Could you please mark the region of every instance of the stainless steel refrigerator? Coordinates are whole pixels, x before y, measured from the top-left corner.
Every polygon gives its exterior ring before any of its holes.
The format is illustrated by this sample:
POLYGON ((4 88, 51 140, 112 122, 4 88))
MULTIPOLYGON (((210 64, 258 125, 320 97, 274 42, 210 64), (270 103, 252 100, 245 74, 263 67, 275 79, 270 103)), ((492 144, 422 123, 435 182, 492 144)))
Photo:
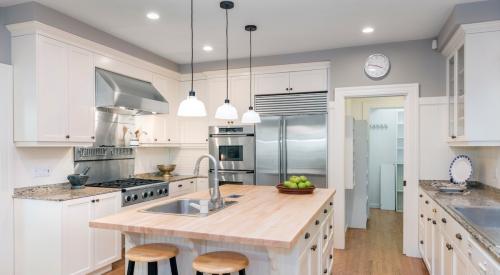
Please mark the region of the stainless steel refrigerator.
POLYGON ((287 179, 293 175, 302 175, 307 176, 316 187, 327 188, 327 114, 317 114, 281 115, 272 116, 266 115, 262 117, 262 122, 256 125, 256 185, 275 185, 287 179))

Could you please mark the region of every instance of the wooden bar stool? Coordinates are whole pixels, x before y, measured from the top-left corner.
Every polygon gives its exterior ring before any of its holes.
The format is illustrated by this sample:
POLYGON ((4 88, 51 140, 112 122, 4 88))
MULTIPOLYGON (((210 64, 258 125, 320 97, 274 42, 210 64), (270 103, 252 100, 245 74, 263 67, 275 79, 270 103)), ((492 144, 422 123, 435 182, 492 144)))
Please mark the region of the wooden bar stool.
POLYGON ((212 274, 228 274, 232 272, 239 272, 239 275, 245 275, 245 268, 247 268, 249 264, 249 259, 244 255, 236 252, 223 251, 219 252, 212 252, 204 254, 199 256, 194 260, 192 265, 195 270, 197 275, 203 275, 203 273, 212 274))
POLYGON ((140 245, 132 248, 126 252, 126 259, 129 259, 128 266, 127 275, 134 275, 135 262, 143 262, 148 263, 148 275, 158 275, 158 262, 164 260, 169 260, 172 275, 178 275, 177 265, 176 261, 176 257, 178 253, 178 249, 176 246, 168 244, 152 243, 154 244, 150 244, 140 245))

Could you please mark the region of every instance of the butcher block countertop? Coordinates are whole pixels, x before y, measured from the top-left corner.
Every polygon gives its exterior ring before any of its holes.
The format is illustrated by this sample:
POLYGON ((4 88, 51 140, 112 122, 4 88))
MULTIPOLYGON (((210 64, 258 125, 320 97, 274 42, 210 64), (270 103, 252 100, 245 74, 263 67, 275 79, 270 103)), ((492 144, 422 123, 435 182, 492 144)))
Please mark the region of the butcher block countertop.
POLYGON ((192 239, 217 241, 242 244, 278 248, 292 248, 307 226, 312 222, 314 215, 320 211, 321 207, 330 200, 335 193, 335 189, 316 189, 312 195, 290 195, 280 194, 275 187, 269 186, 231 185, 225 185, 220 187, 223 196, 238 194, 243 196, 236 199, 227 199, 239 202, 207 217, 196 217, 142 212, 141 210, 173 200, 182 198, 201 199, 209 199, 208 191, 193 193, 172 199, 153 202, 145 206, 95 220, 90 222, 90 226, 96 228, 117 230, 122 232, 168 236, 192 239))

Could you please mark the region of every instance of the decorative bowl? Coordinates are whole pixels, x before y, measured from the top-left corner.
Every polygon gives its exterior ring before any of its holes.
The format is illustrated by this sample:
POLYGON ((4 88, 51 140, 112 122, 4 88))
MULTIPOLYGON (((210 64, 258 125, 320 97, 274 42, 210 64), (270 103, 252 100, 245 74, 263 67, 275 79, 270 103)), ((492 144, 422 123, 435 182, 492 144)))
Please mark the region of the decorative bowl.
POLYGON ((67 178, 69 181, 71 185, 71 189, 80 189, 85 188, 85 184, 87 181, 89 177, 90 176, 78 174, 70 174, 72 175, 68 175, 67 178))
POLYGON ((314 192, 315 188, 314 186, 306 188, 300 188, 302 189, 297 188, 297 189, 285 187, 283 184, 278 184, 276 187, 280 193, 289 194, 295 194, 299 195, 304 194, 311 194, 314 192))
POLYGON ((175 164, 171 164, 167 165, 159 164, 161 165, 157 165, 158 170, 159 170, 161 175, 164 176, 172 176, 171 173, 171 172, 175 170, 176 166, 175 164))

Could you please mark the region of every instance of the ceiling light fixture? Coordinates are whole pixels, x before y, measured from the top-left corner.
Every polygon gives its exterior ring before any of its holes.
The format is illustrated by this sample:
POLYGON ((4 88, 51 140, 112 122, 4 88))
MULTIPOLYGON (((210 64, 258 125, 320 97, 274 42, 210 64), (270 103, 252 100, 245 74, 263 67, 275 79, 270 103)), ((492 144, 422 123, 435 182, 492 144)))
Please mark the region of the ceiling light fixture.
POLYGON ((372 33, 374 32, 374 28, 372 27, 366 27, 362 29, 362 32, 366 34, 372 33))
POLYGON ((250 74, 249 78, 250 88, 249 95, 250 93, 250 104, 248 110, 248 111, 243 114, 241 122, 244 123, 249 124, 260 123, 261 121, 260 115, 256 112, 255 112, 253 107, 252 104, 252 32, 257 30, 257 27, 254 25, 247 25, 246 27, 245 25, 245 30, 249 32, 249 38, 250 36, 249 43, 249 70, 250 74))
POLYGON ((194 39, 193 16, 193 0, 191 0, 191 25, 190 30, 191 28, 191 88, 189 92, 188 97, 181 102, 178 109, 177 115, 181 117, 203 117, 207 115, 206 110, 204 103, 196 98, 196 94, 194 90, 194 39))
POLYGON ((148 12, 146 15, 148 19, 154 20, 158 20, 160 17, 158 13, 154 12, 148 12))
POLYGON ((203 50, 207 52, 211 52, 213 49, 213 47, 209 45, 205 45, 203 48, 203 50))
POLYGON ((223 105, 219 106, 216 111, 215 118, 218 119, 230 120, 234 120, 238 119, 238 114, 236 108, 230 103, 229 96, 228 91, 229 93, 229 78, 228 74, 229 68, 229 60, 228 25, 228 10, 234 8, 234 3, 231 1, 220 1, 220 7, 225 10, 226 16, 226 98, 224 101, 223 105))

